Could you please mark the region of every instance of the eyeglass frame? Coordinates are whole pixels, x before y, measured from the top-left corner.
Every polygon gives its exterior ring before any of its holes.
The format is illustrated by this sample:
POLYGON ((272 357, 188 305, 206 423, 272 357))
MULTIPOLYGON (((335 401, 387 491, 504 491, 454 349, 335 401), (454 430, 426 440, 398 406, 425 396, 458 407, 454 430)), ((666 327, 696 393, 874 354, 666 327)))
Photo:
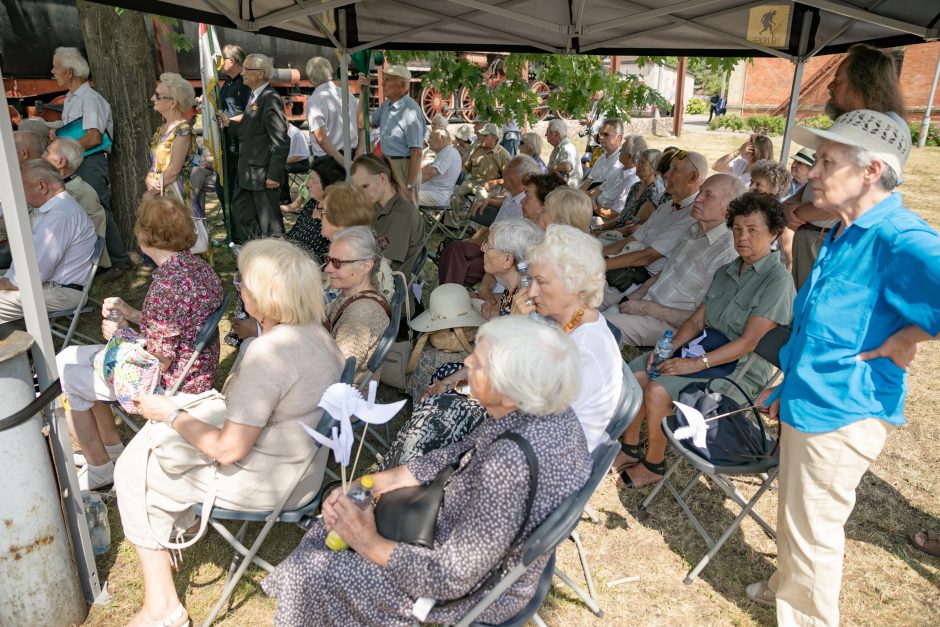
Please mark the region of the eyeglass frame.
POLYGON ((327 254, 324 258, 324 262, 323 267, 324 269, 328 266, 332 265, 333 268, 338 270, 344 265, 357 262, 371 261, 371 258, 358 259, 344 260, 335 258, 327 254))

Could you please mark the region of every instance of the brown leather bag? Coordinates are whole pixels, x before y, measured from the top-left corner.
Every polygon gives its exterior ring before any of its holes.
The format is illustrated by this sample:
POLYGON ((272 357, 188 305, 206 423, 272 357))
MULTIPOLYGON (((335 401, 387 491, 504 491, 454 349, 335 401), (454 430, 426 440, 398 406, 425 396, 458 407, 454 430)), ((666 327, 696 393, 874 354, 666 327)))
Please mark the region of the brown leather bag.
POLYGON ((433 347, 444 352, 455 353, 463 352, 472 353, 477 327, 457 327, 450 329, 444 329, 428 333, 422 333, 419 337, 406 367, 406 373, 411 375, 425 346, 429 340, 433 347))

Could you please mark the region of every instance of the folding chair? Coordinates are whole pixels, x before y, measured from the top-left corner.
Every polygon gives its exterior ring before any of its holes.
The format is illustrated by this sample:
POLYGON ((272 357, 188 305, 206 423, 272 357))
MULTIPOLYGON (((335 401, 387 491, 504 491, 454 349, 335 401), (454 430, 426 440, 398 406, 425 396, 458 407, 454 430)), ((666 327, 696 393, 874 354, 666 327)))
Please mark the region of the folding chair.
MULTIPOLYGON (((758 459, 752 463, 736 465, 716 465, 689 450, 674 435, 674 430, 680 427, 674 414, 663 418, 662 429, 670 446, 678 453, 679 457, 667 470, 664 476, 641 503, 638 509, 640 518, 648 515, 648 507, 664 485, 677 501, 698 533, 704 538, 709 550, 683 580, 685 584, 690 585, 736 530, 747 516, 751 516, 771 538, 776 539, 775 529, 752 509, 770 487, 778 475, 779 450, 775 447, 773 454, 764 459, 758 459), (687 496, 696 486, 703 475, 712 481, 743 509, 717 539, 713 539, 694 515, 686 500, 687 496), (759 488, 749 500, 745 500, 728 477, 757 475, 763 478, 759 488), (684 460, 696 470, 694 477, 680 490, 670 479, 684 460)), ((763 337, 741 372, 742 376, 752 365, 758 355, 779 369, 779 351, 789 338, 789 330, 778 326, 763 337)))
POLYGON ((75 330, 82 314, 94 311, 95 307, 87 306, 91 286, 99 265, 105 246, 105 238, 98 236, 90 259, 91 269, 81 295, 80 300, 74 309, 48 312, 51 332, 58 337, 62 338, 63 342, 60 350, 67 348, 76 336, 88 344, 94 344, 98 341, 75 330), (72 321, 67 325, 60 323, 58 319, 70 317, 72 321))
POLYGON ((467 227, 466 224, 461 232, 460 228, 461 218, 456 216, 455 220, 456 226, 449 226, 445 221, 453 212, 450 207, 450 203, 440 206, 420 206, 419 211, 425 223, 426 229, 426 234, 424 240, 426 246, 435 231, 440 230, 443 236, 452 239, 461 239, 467 227))
MULTIPOLYGON (((232 297, 231 293, 226 293, 219 307, 209 315, 197 335, 193 353, 183 368, 177 381, 167 393, 170 397, 177 393, 185 378, 195 361, 206 347, 214 341, 218 341, 218 326, 222 317, 230 304, 232 297)), ((140 428, 120 406, 112 403, 112 410, 135 432, 139 432, 140 428)))
MULTIPOLYGON (((632 422, 638 413, 643 397, 643 392, 627 363, 622 362, 622 389, 617 410, 607 427, 607 433, 611 441, 617 444, 622 434, 632 422)), ((596 616, 602 616, 602 612, 599 606, 586 550, 576 529, 571 532, 570 538, 576 546, 584 578, 587 588, 586 592, 578 586, 564 573, 559 569, 555 568, 555 574, 573 590, 596 616)), ((601 524, 600 518, 590 505, 585 505, 584 512, 594 524, 601 524)))

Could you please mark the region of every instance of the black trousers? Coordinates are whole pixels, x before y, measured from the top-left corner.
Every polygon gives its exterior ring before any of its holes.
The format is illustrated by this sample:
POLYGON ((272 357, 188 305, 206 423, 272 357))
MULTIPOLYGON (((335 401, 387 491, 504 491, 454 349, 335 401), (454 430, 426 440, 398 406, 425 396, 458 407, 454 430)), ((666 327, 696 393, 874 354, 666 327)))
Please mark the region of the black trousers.
POLYGON ((231 214, 232 232, 232 241, 237 244, 242 244, 249 240, 284 234, 283 220, 279 205, 280 190, 278 188, 261 190, 248 190, 238 186, 232 204, 231 214))
POLYGON ((110 203, 111 197, 108 158, 104 152, 99 152, 85 158, 76 173, 95 190, 106 213, 106 246, 113 268, 128 263, 130 259, 114 218, 110 203))

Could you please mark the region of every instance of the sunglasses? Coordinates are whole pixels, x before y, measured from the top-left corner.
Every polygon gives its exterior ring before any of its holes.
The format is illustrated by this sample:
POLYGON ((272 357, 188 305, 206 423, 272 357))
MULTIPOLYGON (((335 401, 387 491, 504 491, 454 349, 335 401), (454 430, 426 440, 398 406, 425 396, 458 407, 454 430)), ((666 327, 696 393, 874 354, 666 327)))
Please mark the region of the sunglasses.
POLYGON ((173 100, 173 97, 160 95, 158 92, 154 92, 151 97, 152 99, 157 100, 173 100))
POLYGON ((675 160, 683 160, 687 158, 688 156, 688 152, 684 150, 679 150, 673 155, 672 159, 675 160))
POLYGON ((344 260, 336 258, 329 256, 324 256, 324 267, 331 266, 335 269, 340 269, 342 265, 357 262, 366 261, 369 259, 358 259, 344 260))

